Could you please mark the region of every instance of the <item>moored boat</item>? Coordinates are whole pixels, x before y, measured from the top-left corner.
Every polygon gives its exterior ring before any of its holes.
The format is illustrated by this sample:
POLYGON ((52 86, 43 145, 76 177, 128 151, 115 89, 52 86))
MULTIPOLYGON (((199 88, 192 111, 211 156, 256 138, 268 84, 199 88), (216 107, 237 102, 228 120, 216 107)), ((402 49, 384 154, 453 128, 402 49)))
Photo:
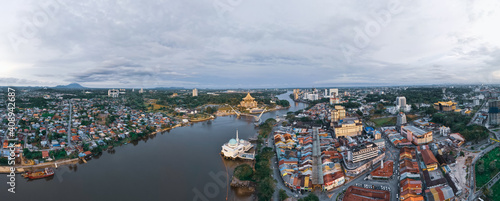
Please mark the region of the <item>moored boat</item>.
POLYGON ((26 178, 33 179, 39 179, 49 177, 54 175, 54 173, 53 169, 49 168, 46 168, 43 170, 31 172, 27 172, 24 174, 22 175, 26 178))

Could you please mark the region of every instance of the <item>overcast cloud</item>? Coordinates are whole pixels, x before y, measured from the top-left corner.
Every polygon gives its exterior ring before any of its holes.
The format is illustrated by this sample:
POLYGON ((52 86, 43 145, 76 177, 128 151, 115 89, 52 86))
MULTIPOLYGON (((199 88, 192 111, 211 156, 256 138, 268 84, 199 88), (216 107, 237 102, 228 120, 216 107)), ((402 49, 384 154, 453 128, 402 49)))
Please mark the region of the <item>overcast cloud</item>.
POLYGON ((301 1, 279 0, 270 1, 258 0, 203 0, 191 1, 177 0, 153 1, 84 1, 68 4, 63 1, 49 0, 45 4, 38 1, 5 1, 0 8, 0 85, 52 86, 76 82, 88 87, 196 87, 200 88, 305 87, 368 85, 384 85, 500 83, 500 1, 486 1, 341 1, 321 0, 301 1))

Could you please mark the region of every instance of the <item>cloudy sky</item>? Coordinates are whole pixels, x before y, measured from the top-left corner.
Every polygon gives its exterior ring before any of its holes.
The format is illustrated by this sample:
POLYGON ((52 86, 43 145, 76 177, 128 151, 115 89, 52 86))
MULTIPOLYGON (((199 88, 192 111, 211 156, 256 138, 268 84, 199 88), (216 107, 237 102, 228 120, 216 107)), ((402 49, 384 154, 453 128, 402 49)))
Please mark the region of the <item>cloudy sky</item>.
POLYGON ((412 1, 408 0, 390 1, 354 1, 320 0, 299 1, 281 0, 211 0, 83 1, 70 4, 55 0, 41 1, 24 1, 3 1, 0 10, 0 85, 29 86, 52 86, 76 82, 87 87, 171 87, 226 88, 311 87, 375 85, 398 85, 460 83, 500 83, 500 1, 412 1))

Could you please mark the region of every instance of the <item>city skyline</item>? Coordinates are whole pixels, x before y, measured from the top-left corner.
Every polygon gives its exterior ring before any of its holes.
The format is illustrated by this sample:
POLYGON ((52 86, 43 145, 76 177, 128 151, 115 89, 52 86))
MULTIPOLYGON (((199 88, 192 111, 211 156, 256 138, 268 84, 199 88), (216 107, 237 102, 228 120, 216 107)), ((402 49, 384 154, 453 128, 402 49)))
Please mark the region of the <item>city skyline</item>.
POLYGON ((229 2, 217 0, 199 2, 157 1, 146 4, 139 2, 90 2, 83 4, 66 4, 56 1, 50 1, 44 4, 33 1, 7 2, 0 12, 5 22, 0 27, 0 86, 49 86, 64 85, 75 82, 89 88, 147 88, 164 87, 207 88, 278 88, 311 87, 386 86, 448 84, 500 84, 500 48, 499 29, 494 28, 500 16, 495 10, 500 7, 498 2, 457 2, 451 1, 431 2, 390 1, 365 3, 355 2, 291 2, 235 1, 229 2))

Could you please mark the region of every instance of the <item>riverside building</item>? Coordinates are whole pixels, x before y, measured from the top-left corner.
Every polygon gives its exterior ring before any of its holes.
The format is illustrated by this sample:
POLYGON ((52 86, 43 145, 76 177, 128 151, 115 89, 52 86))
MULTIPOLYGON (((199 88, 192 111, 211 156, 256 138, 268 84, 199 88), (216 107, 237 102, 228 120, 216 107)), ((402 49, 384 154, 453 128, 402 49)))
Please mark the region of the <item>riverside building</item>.
POLYGON ((249 159, 253 160, 254 155, 245 152, 249 151, 252 147, 253 149, 253 145, 249 142, 245 140, 241 139, 239 139, 238 135, 238 131, 236 131, 236 139, 230 139, 228 143, 225 143, 222 147, 221 153, 225 158, 236 159, 236 158, 249 159))

